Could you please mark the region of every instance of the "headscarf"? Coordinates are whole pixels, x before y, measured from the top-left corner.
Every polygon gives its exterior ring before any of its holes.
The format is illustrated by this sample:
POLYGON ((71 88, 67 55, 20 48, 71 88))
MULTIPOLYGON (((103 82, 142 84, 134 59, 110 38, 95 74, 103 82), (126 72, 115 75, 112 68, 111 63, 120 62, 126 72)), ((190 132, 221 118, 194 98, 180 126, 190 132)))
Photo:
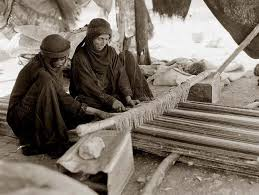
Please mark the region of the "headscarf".
POLYGON ((101 18, 96 18, 92 20, 91 20, 88 26, 87 31, 86 37, 84 39, 78 46, 76 50, 76 53, 82 46, 84 49, 84 51, 86 55, 89 60, 90 65, 92 69, 95 73, 96 74, 96 78, 101 81, 102 85, 106 85, 105 81, 107 81, 106 77, 109 65, 114 62, 113 61, 113 54, 107 44, 101 51, 97 51, 94 47, 93 42, 94 39, 103 34, 109 34, 111 39, 112 34, 112 30, 109 23, 105 20, 101 18))
POLYGON ((70 42, 61 36, 57 34, 52 34, 50 35, 49 35, 43 39, 40 48, 40 54, 39 59, 41 63, 44 67, 52 76, 56 81, 61 82, 62 80, 63 74, 62 76, 62 71, 58 72, 55 71, 52 67, 50 63, 52 58, 61 58, 66 57, 66 61, 69 55, 70 43, 70 42))

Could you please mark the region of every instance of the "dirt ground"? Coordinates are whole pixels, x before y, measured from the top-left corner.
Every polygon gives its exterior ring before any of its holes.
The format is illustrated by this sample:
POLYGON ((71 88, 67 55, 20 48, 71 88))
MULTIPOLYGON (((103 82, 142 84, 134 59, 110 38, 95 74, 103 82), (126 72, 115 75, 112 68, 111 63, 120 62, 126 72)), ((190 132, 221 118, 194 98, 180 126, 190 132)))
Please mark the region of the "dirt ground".
MULTIPOLYGON (((236 175, 236 174, 203 168, 192 166, 177 162, 168 172, 157 193, 161 195, 196 194, 205 194, 230 195, 235 194, 239 195, 250 194, 258 194, 259 190, 259 181, 249 178, 236 175)), ((254 101, 255 99, 259 99, 259 86, 257 86, 257 77, 252 76, 251 72, 247 77, 243 78, 234 82, 229 86, 223 88, 221 101, 218 103, 231 106, 243 106, 254 101)), ((135 172, 126 186, 123 192, 123 195, 131 195, 140 194, 141 191, 146 183, 163 159, 154 155, 139 151, 134 151, 135 172)), ((55 161, 44 155, 30 157, 26 157, 16 151, 16 140, 12 138, 2 136, 0 139, 0 156, 1 160, 27 161, 43 165, 56 170, 55 161)), ((160 90, 156 90, 156 93, 160 93, 165 90, 161 87, 160 90)))

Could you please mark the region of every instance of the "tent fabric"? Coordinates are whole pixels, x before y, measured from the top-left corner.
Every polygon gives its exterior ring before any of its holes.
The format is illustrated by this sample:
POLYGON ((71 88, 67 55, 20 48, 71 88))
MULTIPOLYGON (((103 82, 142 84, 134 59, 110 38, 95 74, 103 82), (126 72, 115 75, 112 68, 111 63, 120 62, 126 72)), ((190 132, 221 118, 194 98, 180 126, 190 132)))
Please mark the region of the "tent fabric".
POLYGON ((162 16, 169 16, 167 17, 177 16, 184 19, 187 15, 191 2, 191 0, 152 0, 153 6, 153 11, 157 13, 162 16))
MULTIPOLYGON (((218 1, 212 0, 203 0, 214 15, 223 26, 230 34, 237 44, 239 44, 243 41, 259 22, 259 1, 257 0, 216 0, 218 1)), ((244 50, 251 58, 259 59, 259 36, 258 34, 244 50)))

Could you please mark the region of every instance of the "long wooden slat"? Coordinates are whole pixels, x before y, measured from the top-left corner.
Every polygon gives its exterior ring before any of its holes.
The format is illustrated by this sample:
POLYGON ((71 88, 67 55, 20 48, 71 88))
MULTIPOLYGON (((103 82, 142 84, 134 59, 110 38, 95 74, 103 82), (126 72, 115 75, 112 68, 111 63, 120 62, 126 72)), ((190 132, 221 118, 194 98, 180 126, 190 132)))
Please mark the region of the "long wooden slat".
POLYGON ((230 150, 240 151, 259 155, 259 145, 255 145, 247 143, 238 142, 227 140, 198 135, 185 132, 168 131, 167 129, 161 128, 151 127, 147 125, 143 125, 135 129, 136 132, 153 135, 153 136, 157 136, 162 137, 185 141, 187 142, 198 143, 200 144, 213 146, 230 150))
POLYGON ((209 113, 198 112, 196 111, 182 110, 176 109, 172 109, 167 112, 163 114, 169 116, 186 118, 190 119, 194 119, 198 120, 207 121, 220 122, 226 124, 231 124, 249 128, 251 127, 259 130, 259 120, 254 118, 248 117, 243 117, 231 115, 225 115, 209 113))
POLYGON ((227 151, 222 155, 217 155, 213 153, 209 152, 202 152, 198 150, 192 149, 186 149, 176 146, 173 144, 168 140, 166 144, 164 141, 166 139, 156 138, 151 140, 153 141, 150 141, 150 137, 144 135, 138 134, 133 136, 133 146, 138 149, 161 156, 166 156, 172 152, 180 154, 182 156, 198 159, 203 162, 204 161, 212 163, 216 165, 222 166, 227 170, 236 171, 240 172, 240 170, 247 175, 257 175, 258 178, 259 176, 259 172, 258 167, 259 165, 257 160, 251 160, 234 157, 229 156, 227 151), (162 142, 163 147, 160 147, 160 146, 162 142))
POLYGON ((160 127, 165 129, 169 131, 185 132, 198 135, 206 136, 214 138, 214 137, 216 138, 228 140, 239 142, 241 142, 253 144, 259 144, 259 142, 258 138, 256 139, 255 140, 252 136, 248 137, 250 136, 233 135, 224 133, 213 132, 213 130, 211 131, 209 131, 205 129, 194 128, 182 125, 170 124, 166 122, 160 121, 152 121, 148 123, 145 124, 155 127, 160 128, 160 127))
POLYGON ((245 108, 238 107, 234 107, 224 106, 207 103, 203 103, 187 101, 188 102, 181 102, 178 104, 178 108, 180 109, 197 110, 204 111, 208 111, 214 113, 219 113, 224 114, 222 113, 241 115, 246 116, 259 117, 259 110, 253 110, 245 108))
POLYGON ((171 117, 161 116, 162 117, 158 117, 154 120, 147 123, 148 124, 160 126, 169 128, 173 130, 178 129, 185 131, 197 133, 204 135, 213 136, 222 138, 231 139, 241 140, 245 142, 250 142, 259 143, 259 132, 255 130, 249 130, 241 127, 225 126, 221 124, 204 122, 200 121, 196 121, 187 119, 175 118, 171 117))
MULTIPOLYGON (((181 155, 178 161, 181 162, 185 163, 189 165, 191 163, 195 166, 197 166, 205 168, 210 168, 218 170, 229 171, 239 175, 246 176, 246 177, 259 178, 259 173, 246 167, 241 167, 238 165, 234 165, 230 163, 231 161, 226 164, 225 163, 217 162, 201 159, 188 156, 181 155)), ((169 154, 171 153, 169 152, 163 152, 156 148, 152 148, 152 151, 150 147, 141 146, 141 150, 149 153, 165 157, 166 156, 169 154)), ((135 144, 137 144, 133 139, 133 144, 137 145, 135 144)), ((176 151, 174 150, 173 150, 174 152, 176 151)))
POLYGON ((219 131, 221 133, 227 132, 232 133, 237 135, 238 134, 250 136, 255 136, 255 137, 259 136, 259 131, 256 129, 241 127, 238 124, 237 126, 224 124, 215 122, 208 121, 210 122, 204 121, 206 122, 202 121, 189 119, 173 117, 162 115, 163 116, 156 117, 155 120, 168 122, 169 123, 186 125, 187 126, 191 126, 203 128, 209 130, 215 131, 219 131))
MULTIPOLYGON (((204 168, 214 169, 218 171, 227 171, 231 173, 238 174, 238 175, 253 178, 258 179, 259 177, 259 175, 253 174, 256 172, 252 171, 252 172, 246 169, 240 168, 238 166, 234 166, 226 164, 217 163, 209 161, 202 160, 195 158, 181 155, 178 160, 178 162, 181 162, 185 164, 190 165, 190 163, 196 166, 204 168)), ((140 149, 146 152, 163 157, 167 157, 170 152, 163 152, 156 148, 153 148, 152 150, 148 147, 142 147, 140 149)), ((133 140, 133 144, 135 145, 136 143, 134 139, 133 140)))
MULTIPOLYGON (((218 148, 213 146, 209 146, 191 143, 186 142, 177 140, 169 139, 158 137, 156 137, 144 134, 134 132, 132 135, 133 139, 134 140, 138 139, 140 144, 141 143, 146 142, 147 146, 150 144, 152 145, 156 144, 155 147, 161 151, 172 152, 172 148, 183 149, 183 150, 192 151, 198 151, 204 154, 206 153, 207 155, 214 156, 214 157, 227 155, 228 157, 233 158, 244 159, 252 161, 257 161, 257 155, 252 154, 244 153, 237 151, 226 150, 223 148, 218 148)), ((138 145, 134 145, 134 147, 138 147, 138 145)))
POLYGON ((152 140, 151 144, 149 139, 142 136, 141 139, 135 139, 135 136, 134 139, 134 145, 141 149, 141 148, 146 147, 153 150, 153 149, 157 149, 162 152, 165 151, 170 153, 171 152, 190 157, 197 158, 203 160, 208 160, 214 162, 223 163, 248 169, 259 172, 258 168, 259 162, 255 160, 253 161, 248 161, 247 159, 243 159, 235 157, 232 157, 228 156, 228 151, 227 151, 222 155, 216 155, 212 153, 205 151, 201 151, 194 149, 190 148, 188 149, 180 147, 176 147, 172 144, 167 142, 164 142, 165 139, 157 139, 152 140), (163 144, 163 148, 161 148, 157 147, 162 143, 163 144))
MULTIPOLYGON (((226 171, 230 173, 236 174, 242 176, 248 177, 250 178, 259 179, 259 175, 255 174, 254 171, 250 171, 246 169, 238 167, 239 166, 234 166, 226 164, 217 163, 209 161, 202 160, 191 157, 181 155, 177 161, 188 165, 189 167, 190 163, 197 167, 212 169, 219 171, 226 171)), ((166 157, 171 152, 162 152, 156 149, 153 149, 152 151, 148 148, 142 148, 143 151, 156 155, 163 157, 166 157)))

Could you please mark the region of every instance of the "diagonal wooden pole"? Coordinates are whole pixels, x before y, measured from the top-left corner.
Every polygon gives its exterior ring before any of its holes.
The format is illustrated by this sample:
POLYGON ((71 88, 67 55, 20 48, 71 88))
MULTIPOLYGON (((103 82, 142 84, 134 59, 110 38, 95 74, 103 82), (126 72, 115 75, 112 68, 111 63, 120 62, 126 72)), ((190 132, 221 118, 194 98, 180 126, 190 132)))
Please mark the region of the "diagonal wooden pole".
POLYGON ((258 35, 259 31, 259 24, 256 25, 256 26, 246 38, 242 42, 239 46, 225 61, 217 70, 215 74, 221 74, 234 58, 249 45, 252 40, 258 35))

